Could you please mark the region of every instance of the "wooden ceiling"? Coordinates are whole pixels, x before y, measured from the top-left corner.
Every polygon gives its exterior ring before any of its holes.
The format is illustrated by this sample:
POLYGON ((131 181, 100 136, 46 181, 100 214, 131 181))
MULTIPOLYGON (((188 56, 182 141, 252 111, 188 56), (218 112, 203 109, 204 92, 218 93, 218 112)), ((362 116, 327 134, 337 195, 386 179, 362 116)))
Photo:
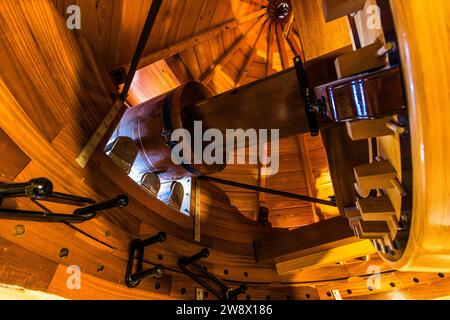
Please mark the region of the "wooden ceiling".
MULTIPOLYGON (((100 201, 128 191, 130 195, 130 207, 112 211, 76 228, 66 224, 52 224, 7 220, 0 224, 1 265, 0 282, 47 292, 74 299, 195 299, 195 289, 199 286, 177 270, 179 257, 194 255, 203 247, 211 248, 211 255, 207 261, 209 270, 228 283, 249 282, 249 299, 333 299, 332 290, 339 289, 344 299, 364 298, 369 299, 429 299, 448 296, 449 280, 447 274, 394 272, 377 256, 364 261, 360 259, 315 270, 306 270, 287 276, 278 276, 271 265, 255 264, 253 247, 254 232, 264 233, 228 208, 226 198, 218 197, 215 191, 207 187, 204 196, 213 209, 207 208, 201 244, 192 241, 192 220, 173 211, 151 198, 118 170, 103 153, 97 152, 86 170, 80 169, 73 160, 113 103, 109 93, 102 89, 101 83, 80 50, 74 38, 70 36, 47 1, 0 1, 0 19, 5 22, 0 34, 1 69, 0 92, 2 103, 0 122, 0 150, 9 157, 2 157, 0 180, 22 182, 37 176, 46 176, 54 182, 58 191, 79 193, 100 201), (160 264, 159 255, 169 270, 156 289, 154 281, 148 280, 137 290, 129 290, 122 284, 130 240, 138 238, 146 238, 162 230, 169 232, 169 242, 146 251, 146 260, 160 264), (81 290, 67 290, 67 266, 79 265, 82 271, 83 285, 81 290), (367 267, 380 266, 380 287, 376 290, 367 286, 367 267), (18 236, 12 232, 21 223, 25 234, 18 236), (70 255, 64 259, 60 255, 61 246, 70 250, 70 255)), ((309 58, 319 52, 336 49, 314 44, 305 51, 309 58)), ((83 5, 94 3, 100 8, 110 4, 116 5, 119 1, 78 0, 83 5)), ((13 206, 35 209, 34 204, 19 199, 13 206)), ((155 79, 165 73, 157 69, 153 69, 155 79)), ((321 1, 303 1, 313 6, 321 1)), ((151 84, 152 90, 160 83, 155 80, 151 84)), ((148 90, 149 96, 159 93, 148 90)), ((317 149, 312 147, 308 150, 312 153, 317 149)), ((292 150, 296 144, 291 139, 292 150)), ((325 28, 314 28, 320 32, 325 28)))
MULTIPOLYGON (((135 105, 157 96, 191 80, 200 81, 217 94, 236 88, 293 66, 293 57, 303 55, 301 41, 302 33, 297 27, 290 1, 269 0, 165 0, 147 46, 129 96, 129 103, 135 105), (291 7, 284 19, 278 17, 277 7, 284 1, 291 7)), ((82 29, 76 31, 77 35, 85 38, 92 48, 98 61, 109 71, 130 63, 152 0, 52 0, 63 17, 68 5, 75 4, 80 6, 82 14, 82 29)), ((272 177, 261 177, 259 165, 238 166, 231 165, 216 177, 326 199, 334 194, 322 139, 300 136, 281 141, 280 148, 281 168, 280 173, 272 177)), ((292 228, 306 225, 340 214, 336 209, 273 196, 266 196, 253 192, 216 185, 228 194, 232 204, 244 215, 256 221, 260 205, 269 208, 271 225, 280 228, 292 228)))
MULTIPOLYGON (((268 0, 168 0, 163 2, 163 6, 157 19, 156 26, 147 45, 140 67, 144 67, 169 56, 179 54, 194 78, 208 85, 214 92, 219 93, 256 80, 291 66, 293 57, 301 53, 299 33, 289 16, 283 20, 270 17, 268 0)), ((77 35, 87 39, 99 60, 110 70, 130 63, 152 0, 52 0, 62 15, 66 16, 66 8, 72 4, 79 5, 82 13, 82 29, 76 31, 77 35)))

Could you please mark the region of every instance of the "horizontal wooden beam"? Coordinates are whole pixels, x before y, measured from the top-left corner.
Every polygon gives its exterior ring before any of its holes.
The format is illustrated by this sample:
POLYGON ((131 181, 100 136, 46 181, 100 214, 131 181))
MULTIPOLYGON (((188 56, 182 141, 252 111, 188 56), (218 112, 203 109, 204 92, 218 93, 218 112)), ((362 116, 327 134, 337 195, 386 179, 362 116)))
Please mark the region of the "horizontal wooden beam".
POLYGON ((282 275, 325 266, 330 266, 343 261, 347 261, 376 253, 377 251, 370 240, 362 240, 328 249, 321 250, 315 253, 302 256, 277 262, 276 266, 278 274, 282 275))
POLYGON ((349 221, 345 218, 341 217, 337 217, 331 219, 303 227, 292 231, 280 233, 274 236, 259 240, 255 242, 256 257, 259 262, 274 261, 282 259, 293 259, 326 250, 332 249, 342 245, 350 244, 359 241, 355 236, 353 231, 350 227, 349 221))

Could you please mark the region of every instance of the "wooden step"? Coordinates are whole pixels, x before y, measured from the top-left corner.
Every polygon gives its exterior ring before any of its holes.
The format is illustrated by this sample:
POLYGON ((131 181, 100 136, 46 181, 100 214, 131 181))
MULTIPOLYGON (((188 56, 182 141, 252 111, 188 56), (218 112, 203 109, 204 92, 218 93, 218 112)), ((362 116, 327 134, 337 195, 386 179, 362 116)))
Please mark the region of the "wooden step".
POLYGON ((338 77, 338 79, 341 79, 364 73, 370 71, 383 68, 386 64, 386 56, 378 56, 377 53, 384 45, 382 41, 379 40, 374 43, 363 48, 357 50, 351 53, 338 57, 335 61, 335 66, 338 77))
POLYGON ((398 220, 396 216, 396 211, 390 200, 388 196, 384 196, 380 197, 377 197, 365 199, 357 199, 357 206, 363 220, 369 222, 385 222, 389 228, 389 233, 394 239, 398 231, 399 225, 398 220))
POLYGON ((388 189, 393 188, 392 180, 397 179, 397 173, 389 161, 385 160, 369 164, 358 166, 354 168, 355 177, 357 181, 359 188, 364 189, 388 189))
POLYGON ((381 196, 383 197, 378 197, 363 199, 358 199, 357 204, 359 211, 363 220, 368 221, 384 221, 390 219, 390 217, 395 215, 396 213, 395 209, 392 204, 388 196, 381 196))
POLYGON ((391 120, 392 122, 392 117, 386 117, 381 119, 357 121, 351 122, 347 122, 347 130, 350 138, 354 141, 371 139, 372 138, 385 136, 394 135, 393 131, 386 126, 391 120))
POLYGON ((358 220, 358 226, 362 236, 367 237, 371 239, 375 239, 382 238, 389 234, 390 234, 390 229, 388 225, 385 221, 368 221, 358 220))

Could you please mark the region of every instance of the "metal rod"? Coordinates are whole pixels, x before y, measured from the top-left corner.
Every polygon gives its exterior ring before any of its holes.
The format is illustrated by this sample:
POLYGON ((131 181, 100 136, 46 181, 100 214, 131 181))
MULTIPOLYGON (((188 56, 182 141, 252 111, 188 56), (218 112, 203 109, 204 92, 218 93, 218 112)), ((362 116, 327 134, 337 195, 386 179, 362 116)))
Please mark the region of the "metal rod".
POLYGON ((70 205, 81 207, 87 205, 92 205, 96 203, 93 199, 68 194, 53 192, 48 195, 45 199, 46 201, 56 203, 70 205))
POLYGON ((160 232, 155 236, 148 239, 144 240, 141 241, 136 244, 138 248, 144 248, 151 245, 159 242, 160 243, 165 242, 167 235, 165 232, 160 232))
POLYGON ((198 261, 203 258, 207 258, 209 255, 209 250, 207 249, 203 249, 201 252, 191 257, 187 258, 181 258, 179 261, 179 263, 180 267, 184 267, 192 264, 198 261))
POLYGON ((277 195, 282 197, 291 198, 308 202, 315 203, 328 206, 337 207, 336 202, 319 199, 301 195, 294 194, 287 192, 276 190, 264 188, 256 186, 249 185, 236 182, 228 181, 220 179, 207 176, 198 177, 198 179, 212 182, 216 183, 235 187, 254 191, 259 192, 277 195))
POLYGON ((63 222, 72 223, 81 223, 93 219, 97 214, 93 213, 85 215, 61 214, 57 214, 44 212, 10 209, 0 208, 0 219, 13 220, 35 221, 51 223, 59 223, 63 222))
POLYGON ((142 55, 145 49, 147 43, 152 31, 157 17, 162 4, 162 0, 153 0, 139 41, 137 48, 130 67, 124 87, 120 97, 121 101, 125 101, 132 84, 135 75, 142 55))
POLYGON ((195 262, 191 265, 194 267, 201 273, 208 278, 212 280, 225 291, 229 289, 228 288, 223 282, 216 278, 215 277, 215 276, 206 270, 200 265, 197 263, 195 262))
POLYGON ((74 215, 85 215, 95 213, 106 210, 117 208, 122 208, 127 206, 129 200, 127 196, 123 195, 121 195, 115 199, 86 207, 78 209, 73 212, 74 215))
POLYGON ((153 278, 161 278, 163 275, 165 270, 164 266, 159 264, 154 267, 154 268, 142 271, 132 275, 131 278, 132 281, 137 283, 143 280, 153 278))
POLYGON ((245 294, 243 293, 247 292, 248 288, 246 284, 242 284, 240 287, 233 290, 230 290, 228 293, 228 299, 231 300, 236 300, 236 298, 241 294, 245 294))
POLYGON ((219 299, 222 300, 226 300, 226 295, 220 292, 213 287, 196 274, 185 267, 182 266, 181 269, 184 273, 191 277, 191 278, 202 286, 207 290, 213 294, 219 299))

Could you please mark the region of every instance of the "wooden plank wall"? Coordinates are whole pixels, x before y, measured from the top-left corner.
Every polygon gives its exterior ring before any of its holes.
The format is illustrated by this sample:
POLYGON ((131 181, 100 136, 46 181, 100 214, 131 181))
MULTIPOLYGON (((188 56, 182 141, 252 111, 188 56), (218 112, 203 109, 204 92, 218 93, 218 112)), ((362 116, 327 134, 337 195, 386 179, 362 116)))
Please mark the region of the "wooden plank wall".
MULTIPOLYGON (((21 156, 24 168, 11 180, 22 182, 35 177, 46 176, 52 180, 56 190, 91 197, 100 202, 125 192, 130 198, 130 204, 127 208, 109 211, 89 222, 77 226, 20 221, 5 220, 0 223, 0 282, 52 293, 69 298, 82 299, 194 299, 194 289, 198 286, 176 269, 170 270, 158 283, 154 280, 144 281, 138 290, 127 290, 123 284, 129 241, 164 230, 169 236, 166 244, 149 248, 145 260, 174 267, 178 257, 191 255, 203 247, 211 248, 211 257, 205 262, 209 269, 224 280, 257 281, 250 288, 248 299, 319 299, 320 293, 318 285, 326 281, 363 276, 367 269, 367 263, 333 266, 283 277, 277 276, 273 265, 258 265, 254 260, 252 239, 265 236, 268 230, 260 228, 240 215, 230 206, 226 196, 210 186, 203 186, 206 207, 202 225, 202 243, 193 242, 193 220, 172 210, 149 195, 118 169, 102 152, 98 151, 85 170, 75 164, 75 157, 112 104, 111 94, 103 89, 86 62, 73 34, 67 31, 62 18, 50 0, 26 1, 0 1, 0 19, 2 27, 0 31, 0 69, 15 67, 1 76, 0 83, 0 127, 6 137, 7 149, 21 156), (82 274, 81 290, 67 290, 67 266, 80 266, 82 274), (62 249, 68 249, 68 256, 61 256, 62 249), (50 127, 42 125, 41 121, 49 123, 50 127)), ((5 206, 36 209, 33 204, 25 200, 6 201, 5 206)), ((48 204, 49 209, 70 212, 68 207, 48 204)), ((2 152, 1 163, 11 164, 16 157, 7 158, 2 152)), ((435 275, 431 281, 446 282, 435 275)), ((373 261, 382 268, 386 268, 381 261, 373 261)))
MULTIPOLYGON (((212 266, 237 264, 236 270, 250 280, 253 274, 276 276, 273 265, 260 266, 255 263, 252 245, 253 240, 267 233, 229 207, 229 211, 223 210, 228 204, 226 196, 217 191, 204 195, 205 210, 202 243, 193 243, 192 219, 179 214, 151 197, 124 174, 101 152, 97 152, 85 171, 75 163, 75 157, 112 104, 111 96, 102 90, 98 79, 93 76, 72 34, 65 29, 64 22, 50 1, 35 1, 30 3, 14 2, 0 2, 2 26, 0 46, 2 68, 13 65, 18 69, 1 75, 0 94, 2 102, 0 126, 6 136, 7 148, 14 150, 29 162, 20 173, 10 178, 18 182, 27 181, 34 177, 46 176, 52 180, 56 190, 91 197, 99 201, 124 193, 130 196, 130 206, 122 210, 112 210, 89 222, 77 226, 6 220, 0 224, 2 246, 0 282, 51 292, 70 298, 80 298, 65 287, 64 267, 78 265, 84 275, 83 298, 99 299, 107 296, 113 298, 160 298, 159 293, 167 297, 194 299, 194 290, 188 290, 186 295, 181 295, 181 287, 193 288, 197 285, 177 271, 168 273, 156 287, 156 281, 146 281, 140 288, 143 292, 125 289, 123 282, 129 241, 145 233, 147 226, 153 232, 164 230, 169 234, 169 243, 155 250, 167 257, 162 263, 175 266, 178 257, 191 255, 204 246, 211 248, 211 258, 207 260, 212 266), (28 114, 25 100, 30 93, 26 88, 34 88, 38 99, 28 100, 36 113, 47 120, 55 118, 60 127, 53 140, 47 135, 46 128, 28 114), (66 258, 59 255, 63 249, 69 250, 66 258), (23 85, 23 90, 12 90, 23 85), (100 285, 102 290, 91 290, 100 285)), ((292 291, 292 298, 306 299, 306 291, 311 298, 318 298, 315 289, 307 288, 288 288, 282 292, 292 291)), ((25 200, 7 201, 4 206, 37 209, 33 204, 25 200)), ((256 286, 255 296, 271 295, 270 289, 256 286)), ((65 206, 47 204, 50 210, 70 212, 65 206)), ((2 156, 2 162, 10 164, 15 159, 2 156)), ((147 260, 158 262, 149 250, 147 260)))
MULTIPOLYGON (((63 17, 67 17, 66 10, 68 5, 75 4, 80 6, 82 14, 82 29, 76 31, 77 35, 85 37, 91 45, 96 55, 105 65, 108 70, 127 64, 131 61, 132 55, 152 0, 103 0, 97 1, 75 0, 52 0, 63 17)), ((261 11, 261 6, 267 4, 265 0, 248 1, 238 0, 170 0, 164 2, 162 10, 164 14, 157 20, 155 29, 150 39, 144 54, 149 54, 191 38, 226 22, 243 17, 253 12, 261 11)), ((214 92, 221 93, 236 87, 240 72, 244 71, 240 84, 245 84, 265 77, 268 59, 267 50, 269 33, 265 31, 260 40, 256 43, 257 36, 262 31, 263 25, 260 30, 247 36, 246 41, 237 49, 229 63, 225 64, 221 70, 215 73, 208 85, 214 92), (246 70, 242 69, 256 44, 255 56, 251 63, 246 70)), ((247 33, 256 20, 252 19, 238 28, 226 31, 206 41, 198 43, 180 52, 181 58, 192 74, 194 79, 198 80, 209 71, 211 66, 219 61, 240 38, 247 33)), ((275 45, 271 58, 273 62, 270 73, 283 70, 278 46, 275 45)), ((294 54, 285 41, 288 63, 292 67, 294 54)), ((299 44, 298 33, 293 33, 292 39, 299 44)), ((266 14, 262 20, 268 19, 266 14)))

